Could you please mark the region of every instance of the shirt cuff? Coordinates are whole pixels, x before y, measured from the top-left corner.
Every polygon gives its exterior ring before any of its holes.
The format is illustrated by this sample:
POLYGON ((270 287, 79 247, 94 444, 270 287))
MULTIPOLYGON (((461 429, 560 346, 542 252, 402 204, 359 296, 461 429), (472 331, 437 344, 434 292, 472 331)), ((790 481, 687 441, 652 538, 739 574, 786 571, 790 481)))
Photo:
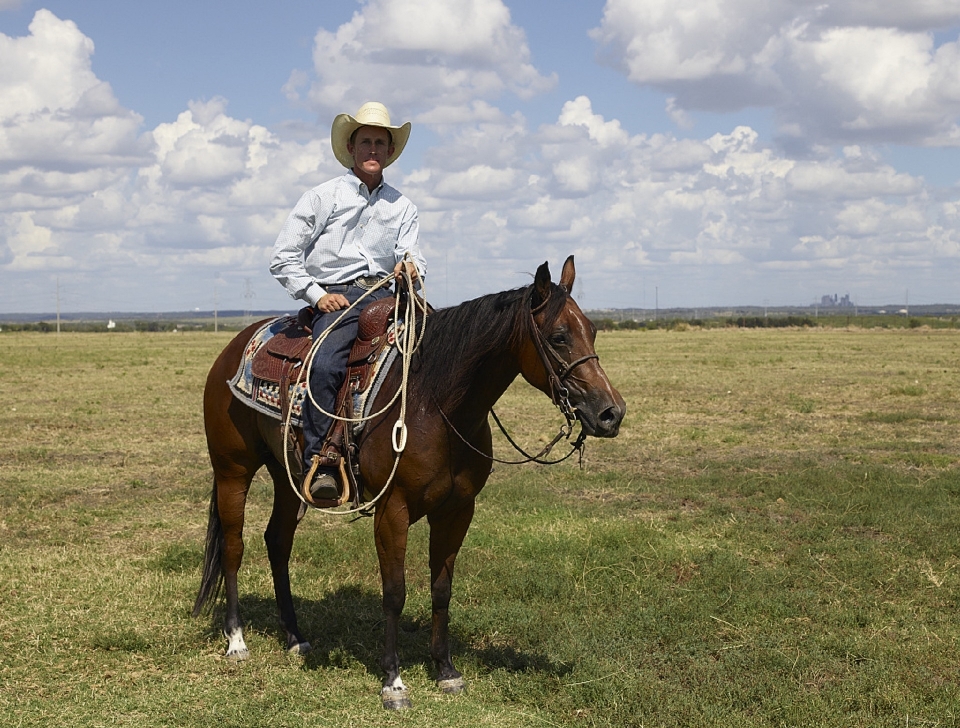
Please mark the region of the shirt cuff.
POLYGON ((313 306, 316 306, 319 301, 327 292, 318 284, 314 282, 309 285, 304 291, 303 295, 303 299, 313 306))

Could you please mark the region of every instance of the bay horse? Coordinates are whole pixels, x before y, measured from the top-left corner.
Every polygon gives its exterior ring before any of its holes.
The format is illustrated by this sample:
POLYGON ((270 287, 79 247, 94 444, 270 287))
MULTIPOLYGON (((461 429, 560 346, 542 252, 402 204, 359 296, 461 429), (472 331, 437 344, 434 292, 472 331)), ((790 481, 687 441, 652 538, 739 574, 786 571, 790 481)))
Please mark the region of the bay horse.
MULTIPOLYGON (((577 418, 586 435, 608 438, 617 436, 627 406, 601 367, 594 348, 596 329, 570 295, 576 277, 572 255, 565 261, 559 284, 553 283, 547 263, 539 266, 532 285, 479 298, 428 314, 422 340, 409 369, 407 411, 411 420, 409 442, 400 457, 392 483, 374 507, 373 530, 381 574, 385 637, 380 665, 384 672, 382 702, 387 709, 411 705, 399 672, 398 628, 406 596, 404 565, 409 526, 426 517, 430 527, 429 548, 432 606, 430 653, 437 669, 437 684, 444 693, 459 693, 465 686, 450 657, 448 625, 454 563, 474 514, 475 500, 492 470, 492 439, 487 414, 518 374, 577 418)), ((220 354, 208 374, 203 401, 206 437, 214 474, 201 586, 193 611, 195 617, 225 588, 224 634, 228 640, 227 657, 247 658, 239 610, 237 576, 244 548, 242 537, 245 501, 254 474, 265 465, 274 482, 274 502, 265 537, 280 619, 289 652, 305 652, 311 648, 299 630, 291 594, 288 566, 295 532, 303 512, 300 499, 291 486, 284 464, 282 424, 234 398, 226 382, 236 373, 245 347, 262 322, 244 329, 220 354)), ((397 402, 392 409, 366 425, 358 440, 360 479, 377 492, 395 466, 391 430, 400 406, 397 402)), ((400 385, 401 367, 394 366, 382 388, 372 411, 379 411, 400 385)))

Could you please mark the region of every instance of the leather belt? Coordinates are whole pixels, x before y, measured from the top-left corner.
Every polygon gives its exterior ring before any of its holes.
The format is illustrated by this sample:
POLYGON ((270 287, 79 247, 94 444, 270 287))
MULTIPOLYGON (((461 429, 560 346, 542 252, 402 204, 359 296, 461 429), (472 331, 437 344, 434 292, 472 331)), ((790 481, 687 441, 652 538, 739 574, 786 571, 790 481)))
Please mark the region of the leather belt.
POLYGON ((350 283, 364 290, 370 290, 380 283, 384 278, 380 276, 371 275, 369 276, 359 276, 350 283))

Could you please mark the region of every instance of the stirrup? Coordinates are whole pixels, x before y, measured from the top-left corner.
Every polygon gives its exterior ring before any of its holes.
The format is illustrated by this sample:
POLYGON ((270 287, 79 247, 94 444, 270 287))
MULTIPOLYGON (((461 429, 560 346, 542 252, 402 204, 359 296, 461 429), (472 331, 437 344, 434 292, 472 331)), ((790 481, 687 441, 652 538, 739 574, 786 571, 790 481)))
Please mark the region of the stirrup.
MULTIPOLYGON (((304 502, 318 508, 325 507, 318 504, 314 499, 313 495, 310 490, 310 486, 313 482, 317 472, 321 464, 322 458, 319 454, 312 457, 310 468, 304 476, 301 483, 300 494, 304 502)), ((340 458, 340 474, 339 493, 337 499, 329 499, 337 502, 334 507, 340 506, 350 500, 351 494, 350 480, 344 468, 343 458, 340 458)))

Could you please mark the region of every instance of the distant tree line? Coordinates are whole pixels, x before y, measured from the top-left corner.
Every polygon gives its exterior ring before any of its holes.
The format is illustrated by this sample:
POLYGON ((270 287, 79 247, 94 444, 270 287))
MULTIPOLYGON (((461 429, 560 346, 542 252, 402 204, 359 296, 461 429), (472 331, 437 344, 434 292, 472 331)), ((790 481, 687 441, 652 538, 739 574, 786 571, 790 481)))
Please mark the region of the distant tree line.
POLYGON ((773 317, 759 316, 743 316, 726 319, 726 325, 730 327, 747 328, 776 328, 799 327, 814 327, 818 325, 814 320, 807 316, 777 316, 773 317))
POLYGON ((600 331, 633 330, 686 330, 690 328, 808 328, 823 327, 840 328, 845 327, 868 328, 909 328, 914 329, 925 327, 940 329, 949 328, 960 328, 960 320, 957 316, 945 317, 928 316, 915 317, 872 315, 856 316, 842 314, 813 317, 796 315, 760 316, 745 315, 703 319, 663 318, 656 320, 638 321, 634 319, 618 320, 611 317, 596 317, 591 319, 600 331))
MULTIPOLYGON (((119 320, 110 328, 106 322, 101 321, 93 322, 61 321, 59 329, 63 332, 99 333, 116 332, 135 332, 214 331, 214 323, 187 323, 170 320, 119 320)), ((57 322, 41 321, 39 322, 13 322, 0 324, 1 332, 15 332, 19 331, 48 333, 57 331, 57 322)), ((237 325, 233 326, 220 322, 219 330, 240 330, 241 326, 237 325)))
MULTIPOLYGON (((951 329, 960 328, 960 317, 922 316, 860 315, 838 314, 815 317, 794 315, 761 316, 757 315, 708 318, 663 318, 641 321, 634 319, 617 320, 611 317, 590 316, 599 331, 643 331, 660 330, 683 331, 692 328, 754 328, 825 327, 888 328, 920 328, 951 329)), ((60 330, 64 332, 141 332, 214 331, 214 323, 210 321, 188 321, 172 319, 117 319, 110 328, 106 321, 61 321, 60 330)), ((48 333, 57 331, 56 322, 46 321, 30 322, 16 321, 12 322, 0 322, 0 334, 19 331, 48 333)), ((233 332, 244 329, 246 321, 238 318, 218 321, 218 331, 233 332)))

